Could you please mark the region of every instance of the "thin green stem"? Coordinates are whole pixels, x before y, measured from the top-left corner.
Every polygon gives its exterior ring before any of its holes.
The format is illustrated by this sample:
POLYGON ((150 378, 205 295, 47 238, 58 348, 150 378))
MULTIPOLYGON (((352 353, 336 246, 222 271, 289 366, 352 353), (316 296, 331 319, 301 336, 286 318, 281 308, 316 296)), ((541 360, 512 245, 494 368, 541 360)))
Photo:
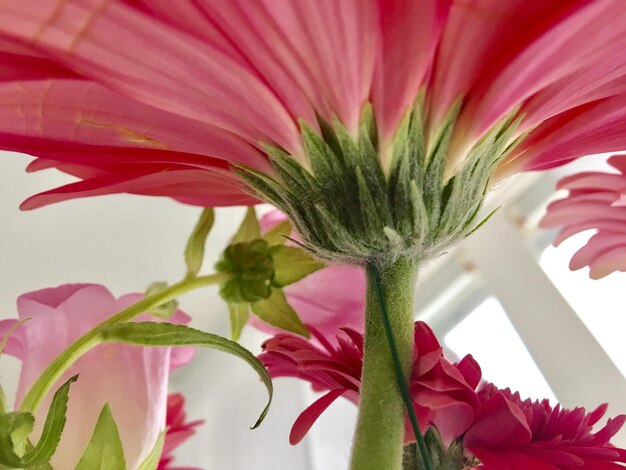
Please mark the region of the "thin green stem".
POLYGON ((381 285, 381 289, 385 294, 385 308, 387 313, 388 325, 394 339, 401 372, 405 377, 409 374, 414 345, 413 306, 413 292, 417 275, 418 261, 406 259, 400 259, 390 264, 381 266, 378 279, 370 269, 367 270, 367 296, 363 366, 360 395, 359 413, 352 452, 351 470, 398 470, 402 468, 405 413, 401 391, 398 386, 393 357, 389 346, 384 317, 379 298, 377 283, 381 285))
POLYGON ((228 273, 215 274, 185 279, 153 295, 146 297, 106 320, 87 332, 56 357, 39 377, 25 396, 20 406, 20 411, 34 413, 50 389, 67 369, 79 358, 99 343, 98 333, 101 326, 130 321, 140 314, 189 292, 209 285, 220 284, 230 279, 232 275, 228 273))
POLYGON ((379 271, 377 267, 372 264, 368 264, 367 268, 374 281, 376 291, 385 331, 392 358, 395 373, 398 385, 414 431, 425 470, 432 470, 429 456, 424 439, 421 432, 406 378, 398 352, 394 336, 392 331, 379 271))

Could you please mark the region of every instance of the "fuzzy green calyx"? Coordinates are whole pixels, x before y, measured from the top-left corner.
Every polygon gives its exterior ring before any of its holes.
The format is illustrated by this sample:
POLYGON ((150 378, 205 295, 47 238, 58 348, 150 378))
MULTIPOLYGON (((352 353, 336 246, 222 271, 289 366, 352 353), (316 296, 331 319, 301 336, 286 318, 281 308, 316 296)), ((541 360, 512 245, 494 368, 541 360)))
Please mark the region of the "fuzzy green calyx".
POLYGON ((229 245, 224 252, 221 259, 216 265, 216 271, 233 274, 233 278, 222 285, 220 289, 220 294, 228 303, 249 303, 269 298, 271 294, 271 282, 275 275, 274 264, 269 245, 266 240, 256 239, 249 242, 240 242, 229 245))
POLYGON ((321 135, 302 122, 302 139, 311 170, 305 168, 283 150, 273 147, 266 148, 278 177, 273 178, 249 168, 240 166, 237 171, 261 197, 287 213, 302 238, 307 249, 321 259, 362 265, 368 262, 387 264, 398 258, 406 257, 424 260, 439 254, 448 247, 471 233, 497 162, 512 149, 510 143, 517 127, 511 118, 504 119, 479 141, 469 152, 462 167, 449 180, 445 176, 451 138, 459 108, 452 111, 429 142, 425 137, 422 99, 418 99, 397 130, 392 146, 389 168, 382 168, 374 114, 370 105, 364 109, 358 137, 354 139, 340 122, 332 126, 320 121, 321 135))

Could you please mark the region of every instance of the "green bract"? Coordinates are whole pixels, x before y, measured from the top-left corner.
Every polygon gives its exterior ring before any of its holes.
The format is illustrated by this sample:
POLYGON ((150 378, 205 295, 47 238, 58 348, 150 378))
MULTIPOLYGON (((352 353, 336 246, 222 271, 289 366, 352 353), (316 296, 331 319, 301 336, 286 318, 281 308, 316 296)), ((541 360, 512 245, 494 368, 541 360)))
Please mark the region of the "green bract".
POLYGON ((276 327, 308 337, 310 333, 297 314, 287 301, 282 288, 298 281, 325 266, 300 247, 296 246, 287 246, 285 243, 292 230, 290 223, 286 221, 278 224, 262 235, 254 208, 250 207, 230 245, 224 252, 216 267, 218 271, 234 275, 231 279, 221 285, 220 294, 228 304, 231 322, 232 339, 238 340, 251 312, 264 321, 276 327))
POLYGON ((438 254, 447 247, 471 233, 497 161, 511 149, 510 140, 517 125, 506 118, 471 149, 465 158, 462 166, 450 177, 445 176, 450 152, 450 140, 458 112, 455 107, 430 141, 425 137, 422 100, 418 99, 413 109, 407 114, 396 133, 388 158, 391 163, 382 165, 373 110, 369 105, 364 109, 358 137, 354 139, 340 122, 332 126, 320 121, 321 135, 312 130, 306 123, 301 122, 301 132, 310 170, 299 164, 297 160, 277 147, 266 147, 277 175, 274 178, 240 165, 238 172, 258 193, 260 198, 269 201, 287 213, 308 249, 322 259, 362 265, 366 262, 388 263, 401 257, 426 259, 438 254))
POLYGON ((269 244, 265 240, 257 239, 252 241, 235 243, 228 246, 224 252, 222 258, 216 265, 216 271, 226 273, 233 274, 234 278, 221 285, 220 295, 228 302, 240 303, 245 302, 254 302, 268 298, 271 294, 271 282, 275 275, 274 266, 269 244))

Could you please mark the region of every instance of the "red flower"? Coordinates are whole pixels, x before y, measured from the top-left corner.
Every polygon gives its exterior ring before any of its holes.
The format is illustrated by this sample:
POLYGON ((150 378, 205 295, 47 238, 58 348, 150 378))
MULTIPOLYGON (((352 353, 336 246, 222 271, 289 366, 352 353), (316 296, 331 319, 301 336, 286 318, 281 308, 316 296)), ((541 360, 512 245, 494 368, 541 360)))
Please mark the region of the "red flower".
POLYGON ((569 470, 578 469, 601 470, 621 469, 625 467, 615 462, 626 462, 626 451, 612 446, 609 441, 619 430, 626 420, 625 414, 610 420, 602 429, 593 433, 592 428, 606 412, 606 404, 587 414, 584 408, 569 410, 551 406, 547 400, 540 401, 522 400, 518 393, 512 393, 509 389, 501 390, 490 384, 485 384, 478 393, 483 406, 480 416, 467 432, 463 440, 464 447, 481 461, 485 470, 569 470))
MULTIPOLYGON (((272 377, 296 377, 311 383, 314 390, 328 392, 301 413, 294 423, 290 435, 290 444, 296 444, 303 438, 322 412, 342 395, 358 405, 363 356, 363 334, 344 327, 336 337, 338 346, 333 346, 327 338, 310 328, 315 337, 321 345, 292 334, 278 334, 263 344, 264 353, 259 356, 272 377)), ((479 413, 480 403, 474 391, 482 375, 477 363, 469 355, 455 366, 443 357, 442 349, 428 326, 422 322, 415 322, 415 350, 410 382, 410 389, 423 431, 432 424, 438 429, 447 444, 467 430, 479 413)), ((415 439, 407 423, 406 441, 410 442, 415 439)))
POLYGON ((599 279, 615 271, 626 271, 626 177, 626 155, 615 155, 607 161, 619 173, 593 172, 584 172, 563 178, 557 185, 558 189, 566 189, 570 193, 564 198, 553 202, 548 206, 546 214, 540 223, 543 228, 562 227, 553 242, 556 247, 569 237, 587 230, 594 229, 598 232, 573 256, 570 262, 570 269, 575 270, 590 266, 589 276, 593 279, 599 279))
POLYGON ((188 467, 172 467, 171 465, 174 459, 172 455, 173 451, 185 441, 197 432, 194 428, 204 423, 204 420, 198 420, 190 422, 185 422, 186 417, 185 408, 185 398, 179 393, 173 393, 168 395, 166 422, 167 429, 164 442, 161 458, 158 465, 157 470, 199 470, 199 469, 188 467))

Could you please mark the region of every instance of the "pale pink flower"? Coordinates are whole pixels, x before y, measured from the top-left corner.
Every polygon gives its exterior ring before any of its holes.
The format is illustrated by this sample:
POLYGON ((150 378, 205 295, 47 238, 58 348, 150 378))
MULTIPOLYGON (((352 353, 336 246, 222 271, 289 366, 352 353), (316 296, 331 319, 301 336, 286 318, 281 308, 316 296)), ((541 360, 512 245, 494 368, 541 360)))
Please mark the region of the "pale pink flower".
POLYGON ((626 271, 626 209, 623 198, 626 193, 626 155, 615 155, 607 161, 618 172, 614 173, 602 172, 585 172, 562 178, 556 188, 570 191, 566 197, 553 202, 548 206, 546 214, 540 222, 540 226, 547 228, 561 227, 553 242, 556 247, 567 239, 579 233, 589 230, 597 231, 575 254, 570 261, 570 269, 575 270, 588 266, 590 278, 597 279, 604 277, 615 271, 626 271))
MULTIPOLYGON (((314 391, 327 392, 303 411, 295 421, 290 434, 290 442, 297 445, 323 412, 341 395, 358 405, 363 357, 363 334, 349 328, 341 328, 336 335, 337 347, 331 343, 329 338, 312 329, 317 343, 292 334, 277 334, 263 344, 263 352, 259 357, 273 377, 293 377, 310 382, 314 391)), ((414 356, 409 386, 422 431, 434 424, 447 445, 468 429, 480 411, 480 403, 474 391, 481 377, 480 368, 471 356, 467 356, 458 364, 452 364, 443 357, 442 349, 429 327, 424 322, 416 322, 414 356)), ((405 442, 416 440, 407 422, 405 442)))
POLYGON ((485 470, 572 470, 576 469, 603 470, 617 470, 625 468, 619 462, 626 463, 626 450, 613 447, 609 441, 620 429, 626 420, 626 415, 621 415, 613 419, 609 419, 604 427, 594 432, 593 427, 606 412, 606 405, 602 405, 588 414, 583 407, 570 410, 562 409, 559 405, 552 407, 547 400, 540 401, 522 400, 519 393, 512 393, 509 389, 501 390, 490 384, 485 384, 478 393, 482 406, 481 415, 463 437, 463 447, 481 461, 485 470))
MULTIPOLYGON (((89 442, 102 407, 108 402, 118 427, 128 468, 134 469, 152 449, 159 435, 165 428, 166 420, 168 376, 171 367, 181 365, 191 358, 190 348, 145 348, 114 344, 105 344, 96 347, 75 362, 58 382, 58 386, 73 375, 79 374, 78 381, 71 386, 68 405, 67 420, 59 446, 50 463, 57 469, 74 468, 89 442)), ((19 358, 22 364, 16 399, 16 409, 28 390, 54 358, 83 334, 112 315, 141 299, 141 294, 128 294, 116 300, 105 287, 93 284, 67 284, 25 294, 19 297, 17 303, 20 319, 31 318, 27 322, 19 326, 10 337, 4 352, 19 358)), ((35 432, 40 433, 54 390, 58 387, 53 387, 36 412, 35 432)), ((4 335, 18 320, 2 320, 0 324, 0 336, 4 335)), ((186 323, 189 319, 183 312, 177 311, 171 321, 186 323)), ((143 320, 151 319, 147 314, 143 320)))
POLYGON ((166 424, 166 431, 161 458, 158 465, 157 470, 200 470, 200 469, 188 467, 176 467, 172 466, 174 460, 173 451, 196 433, 195 428, 204 423, 204 420, 186 421, 185 403, 185 399, 183 395, 179 393, 172 393, 168 395, 167 403, 166 424))
POLYGON ((82 181, 35 196, 22 205, 28 209, 72 198, 123 192, 167 196, 186 203, 205 205, 230 205, 255 203, 228 167, 236 161, 272 175, 264 144, 280 147, 306 166, 300 131, 301 120, 319 132, 318 116, 331 123, 336 117, 355 136, 364 103, 371 102, 375 111, 383 166, 389 163, 389 149, 397 126, 422 90, 427 104, 425 138, 430 139, 456 102, 461 106, 448 159, 448 172, 452 174, 474 144, 505 116, 515 113, 522 120, 516 134, 524 139, 501 163, 500 175, 522 170, 548 168, 586 154, 622 149, 626 146, 626 3, 622 0, 318 0, 229 0, 214 4, 189 0, 24 0, 0 5, 0 147, 37 156, 29 171, 54 167, 77 177, 82 181))

